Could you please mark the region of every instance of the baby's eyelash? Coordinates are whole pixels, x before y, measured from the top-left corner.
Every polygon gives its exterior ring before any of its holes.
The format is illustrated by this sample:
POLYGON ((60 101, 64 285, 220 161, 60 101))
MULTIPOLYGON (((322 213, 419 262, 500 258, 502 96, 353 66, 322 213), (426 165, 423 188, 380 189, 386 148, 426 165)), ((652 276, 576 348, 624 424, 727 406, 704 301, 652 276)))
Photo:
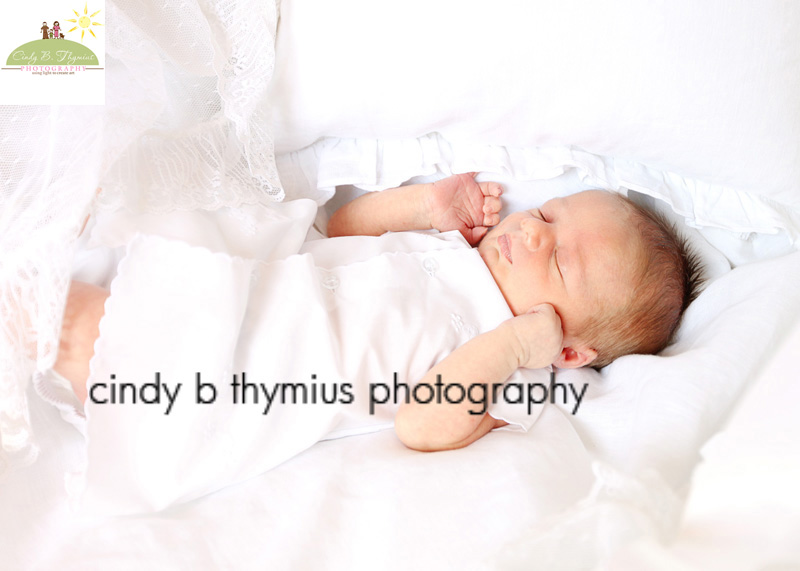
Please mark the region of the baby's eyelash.
POLYGON ((556 267, 558 272, 562 279, 563 281, 563 274, 560 267, 557 254, 558 254, 558 250, 554 248, 554 253, 553 255, 556 267))

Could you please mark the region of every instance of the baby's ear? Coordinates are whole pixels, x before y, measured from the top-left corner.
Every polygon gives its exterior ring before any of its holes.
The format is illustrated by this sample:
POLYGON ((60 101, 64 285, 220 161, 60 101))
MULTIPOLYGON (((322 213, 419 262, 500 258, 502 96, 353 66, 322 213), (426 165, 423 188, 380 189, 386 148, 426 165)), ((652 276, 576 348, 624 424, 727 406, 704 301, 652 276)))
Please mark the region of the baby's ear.
POLYGON ((571 347, 564 347, 560 355, 553 363, 556 367, 565 369, 582 367, 591 364, 597 356, 597 352, 593 349, 587 347, 577 346, 575 348, 571 347))

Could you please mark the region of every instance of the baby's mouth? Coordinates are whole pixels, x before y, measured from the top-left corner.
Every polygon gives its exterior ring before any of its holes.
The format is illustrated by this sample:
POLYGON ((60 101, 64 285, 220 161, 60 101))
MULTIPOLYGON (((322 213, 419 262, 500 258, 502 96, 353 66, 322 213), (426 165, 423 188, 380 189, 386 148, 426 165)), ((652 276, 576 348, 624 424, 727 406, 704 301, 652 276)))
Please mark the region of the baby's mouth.
POLYGON ((510 250, 510 241, 507 235, 503 233, 498 239, 498 243, 502 254, 509 262, 509 263, 513 263, 510 250))

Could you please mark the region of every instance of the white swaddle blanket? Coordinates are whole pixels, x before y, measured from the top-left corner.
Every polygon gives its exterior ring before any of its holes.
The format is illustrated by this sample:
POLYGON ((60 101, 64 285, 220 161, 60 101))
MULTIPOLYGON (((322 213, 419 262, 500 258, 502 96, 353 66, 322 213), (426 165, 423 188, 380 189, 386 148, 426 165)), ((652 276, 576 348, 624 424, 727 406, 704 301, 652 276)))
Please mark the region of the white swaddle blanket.
MULTIPOLYGON (((456 232, 443 235, 403 234, 310 241, 294 255, 270 262, 234 256, 161 236, 137 235, 129 245, 112 284, 88 381, 90 397, 86 405, 87 461, 84 472, 73 477, 71 487, 87 511, 105 513, 130 513, 161 509, 260 474, 321 440, 391 428, 396 406, 432 366, 475 334, 494 328, 512 314, 480 256, 456 232)), ((516 392, 509 403, 501 392, 491 414, 511 423, 509 429, 526 430, 537 418, 541 408, 516 392)), ((543 370, 516 373, 547 387, 548 375, 543 370)), ((471 410, 483 413, 492 399, 486 394, 484 404, 476 403, 471 410)), ((444 380, 467 387, 472 380, 444 380)), ((449 396, 467 398, 456 386, 449 396)), ((423 389, 418 399, 429 397, 423 389)))

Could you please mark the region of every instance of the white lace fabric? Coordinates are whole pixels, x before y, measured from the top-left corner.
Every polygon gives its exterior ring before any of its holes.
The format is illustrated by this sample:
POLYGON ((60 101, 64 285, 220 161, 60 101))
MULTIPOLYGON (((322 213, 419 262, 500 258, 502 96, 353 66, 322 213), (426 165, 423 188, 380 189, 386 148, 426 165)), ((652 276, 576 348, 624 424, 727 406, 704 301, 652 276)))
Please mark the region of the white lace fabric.
POLYGON ((34 460, 37 450, 28 415, 28 387, 34 374, 51 368, 56 358, 60 328, 77 236, 92 208, 149 212, 222 208, 284 199, 275 163, 273 142, 264 111, 266 89, 274 70, 274 45, 278 16, 277 4, 255 0, 163 0, 156 4, 130 0, 106 0, 106 106, 0 107, 0 380, 0 466, 34 460))

